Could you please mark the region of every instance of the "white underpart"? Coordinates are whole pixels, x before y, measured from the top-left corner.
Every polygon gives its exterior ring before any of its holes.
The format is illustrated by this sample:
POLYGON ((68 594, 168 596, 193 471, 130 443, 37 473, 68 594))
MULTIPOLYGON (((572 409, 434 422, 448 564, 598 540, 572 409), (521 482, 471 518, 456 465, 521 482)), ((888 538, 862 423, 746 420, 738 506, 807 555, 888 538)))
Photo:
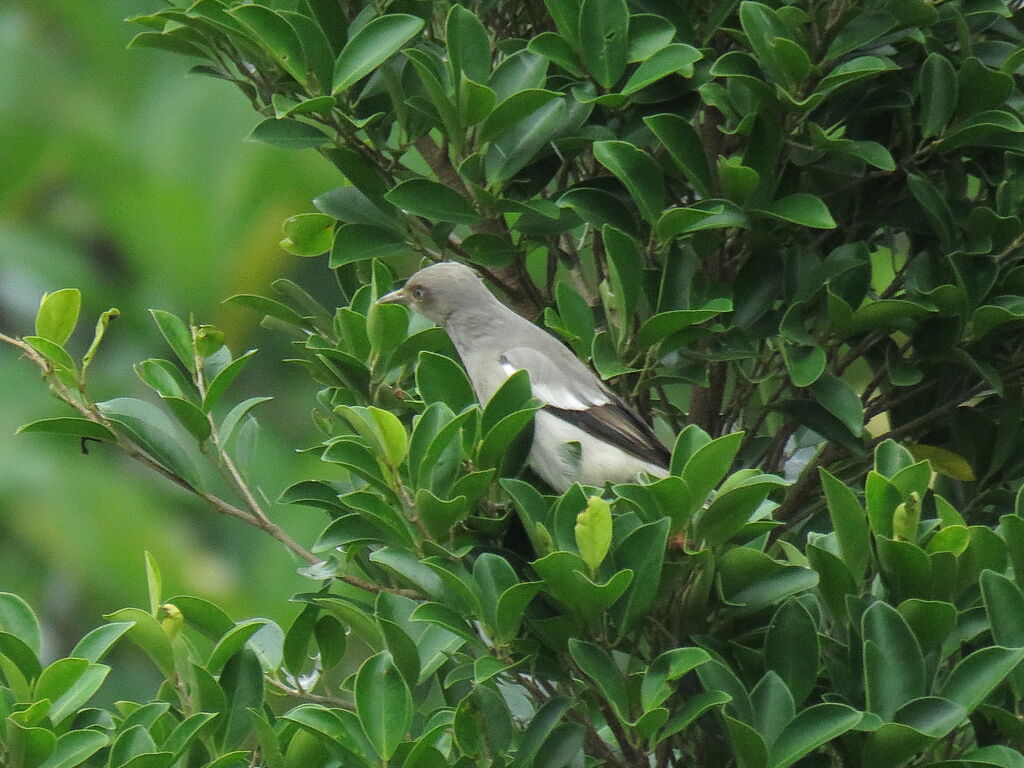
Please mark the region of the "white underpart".
POLYGON ((528 458, 531 468, 559 493, 565 492, 574 482, 601 487, 607 482, 616 483, 636 482, 644 472, 654 477, 666 477, 666 469, 636 457, 573 425, 550 413, 539 411, 535 418, 534 440, 528 458), (572 452, 566 449, 565 443, 580 443, 580 456, 578 465, 573 459, 572 452))

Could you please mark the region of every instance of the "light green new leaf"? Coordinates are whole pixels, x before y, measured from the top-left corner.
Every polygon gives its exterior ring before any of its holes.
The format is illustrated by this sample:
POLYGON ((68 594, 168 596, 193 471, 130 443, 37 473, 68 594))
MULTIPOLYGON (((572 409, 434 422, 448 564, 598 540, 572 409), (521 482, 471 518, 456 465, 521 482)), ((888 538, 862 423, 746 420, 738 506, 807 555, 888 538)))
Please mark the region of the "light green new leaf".
POLYGON ((586 509, 577 515, 574 531, 576 544, 581 556, 592 574, 596 573, 608 552, 612 538, 612 523, 611 508, 607 501, 598 496, 588 497, 586 509))
POLYGON ((282 249, 294 255, 310 257, 322 254, 330 250, 333 243, 334 221, 333 217, 320 213, 307 213, 290 217, 283 223, 282 228, 284 237, 279 244, 282 249))
POLYGON ((71 288, 43 294, 35 321, 35 327, 36 335, 44 338, 59 346, 64 345, 73 332, 77 323, 81 307, 81 295, 79 290, 71 288))

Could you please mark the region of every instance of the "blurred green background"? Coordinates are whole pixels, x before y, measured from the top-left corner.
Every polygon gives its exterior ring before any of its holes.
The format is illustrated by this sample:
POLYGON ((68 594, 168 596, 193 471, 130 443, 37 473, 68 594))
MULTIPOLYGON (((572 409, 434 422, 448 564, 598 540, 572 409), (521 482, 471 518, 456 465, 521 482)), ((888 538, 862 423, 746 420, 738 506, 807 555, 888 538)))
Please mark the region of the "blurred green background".
MULTIPOLYGON (((229 83, 187 74, 191 60, 168 53, 124 48, 138 30, 122 20, 160 6, 159 0, 8 0, 0 5, 0 322, 0 330, 13 335, 29 334, 41 293, 63 287, 80 287, 84 301, 82 321, 71 346, 80 356, 89 343, 96 315, 112 305, 122 310, 92 368, 91 394, 97 401, 125 394, 153 399, 131 370, 132 363, 151 357, 171 357, 145 310, 155 306, 222 327, 235 354, 259 346, 262 351, 239 379, 237 396, 278 395, 262 412, 260 449, 254 474, 270 499, 299 477, 317 475, 316 460, 293 451, 313 441, 308 414, 315 385, 282 362, 288 340, 260 327, 256 315, 220 304, 225 297, 242 292, 268 293, 270 281, 286 274, 304 285, 324 284, 325 266, 318 260, 299 260, 278 249, 281 221, 294 213, 311 210, 310 198, 340 182, 328 163, 312 152, 286 152, 243 140, 259 119, 229 83)), ((175 487, 100 446, 83 455, 76 441, 41 435, 14 436, 25 421, 64 414, 63 406, 48 395, 35 370, 9 347, 0 346, 0 590, 21 593, 45 620, 50 655, 67 652, 84 631, 103 622, 101 615, 126 605, 146 606, 143 550, 152 551, 163 571, 166 597, 185 591, 219 602, 235 619, 262 614, 286 624, 298 610, 286 598, 313 585, 295 573, 296 561, 271 539, 235 521, 217 517, 175 487)), ((274 507, 271 514, 305 544, 310 542, 320 522, 310 509, 274 507)))

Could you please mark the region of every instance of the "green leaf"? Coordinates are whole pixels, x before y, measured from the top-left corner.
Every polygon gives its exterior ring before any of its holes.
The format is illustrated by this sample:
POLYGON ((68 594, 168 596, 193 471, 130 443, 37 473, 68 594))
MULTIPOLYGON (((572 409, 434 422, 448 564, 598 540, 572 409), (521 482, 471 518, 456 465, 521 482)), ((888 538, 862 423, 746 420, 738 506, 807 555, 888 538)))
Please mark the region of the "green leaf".
MULTIPOLYGON (((624 634, 646 615, 657 596, 662 581, 666 549, 671 521, 669 517, 663 517, 650 523, 636 527, 617 543, 613 551, 613 558, 617 567, 632 570, 634 577, 624 598, 613 607, 612 616, 620 634, 624 634)), ((668 485, 670 494, 674 489, 674 484, 683 482, 677 478, 659 481, 668 485)))
POLYGON ((52 751, 44 762, 40 764, 37 768, 73 768, 82 764, 89 758, 109 743, 109 737, 104 733, 92 729, 70 730, 60 736, 57 740, 52 751))
POLYGON ((573 700, 565 696, 557 696, 547 700, 536 712, 523 733, 515 758, 509 764, 509 768, 527 768, 535 765, 538 754, 562 718, 572 705, 573 700))
POLYGON ((446 185, 426 179, 419 178, 403 181, 385 195, 385 199, 403 211, 435 221, 444 221, 459 224, 474 224, 480 221, 480 217, 466 199, 446 185))
POLYGON ((877 10, 855 15, 834 37, 824 57, 826 61, 838 58, 867 45, 898 25, 898 19, 887 11, 877 10))
POLYGON ((818 673, 819 645, 816 625, 807 610, 799 600, 792 598, 781 605, 768 627, 765 639, 764 654, 766 668, 777 673, 792 694, 796 704, 803 702, 813 689, 818 673))
POLYGON ((495 640, 500 643, 508 643, 514 639, 522 622, 526 608, 543 586, 543 582, 522 582, 511 586, 501 594, 496 603, 494 632, 495 640))
POLYGON ((955 228, 952 211, 939 190, 932 182, 923 176, 915 174, 907 174, 907 182, 911 192, 923 210, 933 229, 945 247, 950 248, 955 239, 955 228))
POLYGON ((651 347, 681 330, 706 321, 721 314, 732 310, 731 301, 719 299, 709 304, 707 308, 686 310, 674 310, 657 314, 645 321, 640 330, 638 340, 642 347, 651 347))
POLYGON ((870 534, 867 516, 853 491, 823 468, 819 468, 822 485, 827 500, 828 510, 836 536, 842 558, 855 578, 862 578, 871 556, 870 534))
POLYGON ((431 352, 425 351, 419 354, 416 372, 416 385, 420 396, 426 403, 443 402, 455 413, 459 413, 476 402, 476 398, 469 381, 461 366, 449 357, 431 352))
POLYGON ((503 382, 484 407, 481 419, 481 431, 485 434, 504 418, 519 411, 530 403, 533 396, 528 372, 523 369, 515 372, 503 382))
POLYGON ((134 626, 134 622, 114 622, 96 628, 82 637, 69 654, 70 657, 86 659, 91 662, 99 662, 116 642, 129 630, 134 626))
MULTIPOLYGON (((174 729, 162 745, 163 750, 172 754, 171 763, 180 758, 191 745, 216 717, 217 713, 205 712, 198 712, 189 716, 176 725, 174 729)), ((264 755, 264 760, 268 757, 264 755)))
POLYGON ((412 699, 408 688, 397 668, 390 652, 382 651, 366 660, 357 671, 354 687, 356 713, 365 735, 380 758, 385 761, 391 758, 411 725, 413 713, 412 699))
POLYGON ((810 61, 806 52, 794 41, 787 37, 790 33, 786 25, 775 11, 767 6, 756 2, 745 1, 740 4, 740 22, 758 62, 779 85, 793 92, 803 84, 810 72, 810 61))
POLYGON ((540 89, 526 89, 514 93, 495 107, 485 120, 478 133, 478 141, 487 142, 498 138, 517 124, 554 100, 562 98, 562 94, 555 91, 540 89))
POLYGON ((1024 592, 1008 577, 990 570, 984 570, 981 574, 980 583, 986 611, 991 628, 993 640, 999 645, 1012 648, 1024 648, 1024 592))
MULTIPOLYGON (((598 141, 593 144, 594 157, 620 180, 630 193, 644 217, 653 224, 658 220, 664 207, 665 193, 662 173, 656 162, 642 149, 623 141, 598 141)), ((600 2, 603 0, 588 0, 592 2, 600 2)))
POLYGON ((408 449, 408 436, 404 427, 396 416, 388 411, 374 407, 361 407, 339 406, 337 410, 363 438, 375 446, 377 453, 393 468, 399 467, 404 459, 408 449))
POLYGON ((601 694, 612 706, 620 720, 627 721, 629 716, 628 697, 625 684, 614 662, 605 650, 594 644, 571 638, 568 645, 570 656, 582 672, 593 680, 601 694))
POLYGON ((163 674, 170 680, 174 674, 174 657, 169 638, 156 618, 147 612, 136 608, 125 608, 104 616, 107 621, 119 623, 125 622, 133 624, 125 633, 125 637, 144 651, 154 662, 163 674))
POLYGON ((332 93, 336 94, 346 89, 380 66, 423 28, 424 22, 421 18, 405 14, 389 14, 375 18, 361 28, 350 38, 335 62, 332 93))
POLYGON ((768 759, 768 768, 786 768, 822 745, 855 727, 861 720, 862 714, 851 707, 836 703, 822 703, 811 707, 801 712, 785 727, 769 750, 768 759))
POLYGON ((129 49, 142 48, 149 48, 207 59, 207 53, 201 48, 183 39, 158 32, 141 32, 131 39, 125 47, 129 49))
POLYGON ((780 346, 784 361, 791 380, 796 387, 807 387, 814 383, 825 371, 827 360, 824 350, 820 345, 809 346, 793 344, 784 341, 780 346))
POLYGON ((217 642, 210 654, 209 658, 204 666, 211 674, 218 674, 229 660, 244 647, 249 640, 262 628, 268 624, 268 620, 262 619, 254 619, 238 623, 217 642))
POLYGON ((490 37, 479 16, 461 5, 456 4, 451 7, 446 22, 445 38, 451 63, 455 71, 464 73, 469 79, 478 83, 486 83, 491 73, 491 58, 490 37))
POLYGON ((864 641, 864 670, 867 710, 875 713, 889 721, 898 709, 910 701, 926 694, 924 661, 919 643, 907 622, 896 609, 882 602, 876 602, 865 611, 862 620, 862 634, 864 641))
POLYGON ((334 269, 353 262, 375 259, 383 259, 408 253, 411 249, 406 240, 391 231, 367 224, 352 223, 341 227, 336 231, 329 261, 330 268, 334 269))
POLYGON ((694 528, 694 537, 710 546, 715 546, 725 543, 738 533, 755 514, 771 489, 771 485, 764 483, 738 487, 716 495, 706 511, 700 515, 694 528))
POLYGON ((399 234, 403 231, 395 219, 393 208, 380 198, 373 200, 353 185, 331 189, 317 197, 313 201, 314 206, 322 213, 344 222, 363 224, 391 230, 399 234))
POLYGON ((200 476, 193 456, 177 438, 175 428, 164 412, 150 403, 132 398, 116 398, 105 402, 97 403, 98 410, 110 421, 116 424, 155 459, 194 488, 200 487, 200 476))
POLYGON ((693 77, 693 64, 702 58, 702 53, 694 47, 684 44, 673 44, 662 48, 642 63, 630 77, 622 89, 623 94, 630 95, 672 74, 680 74, 686 77, 693 77))
POLYGON ((585 66, 598 83, 606 89, 612 87, 622 75, 626 67, 629 43, 628 34, 630 15, 625 0, 583 0, 579 8, 578 30, 581 55, 585 66))
POLYGON ((280 119, 268 118, 255 126, 246 140, 264 143, 278 148, 295 150, 320 147, 331 144, 331 140, 325 133, 315 126, 297 119, 287 118, 280 119))
POLYGON ((110 670, 108 666, 91 663, 85 659, 65 658, 54 662, 43 670, 35 686, 34 693, 36 700, 48 699, 52 702, 48 715, 55 725, 60 724, 66 718, 75 713, 98 691, 110 670))
POLYGON ((230 410, 221 423, 220 430, 222 445, 229 445, 238 427, 253 408, 274 398, 267 397, 254 397, 241 402, 230 410))
POLYGON ((628 59, 632 63, 645 61, 657 52, 672 42, 677 33, 675 25, 666 18, 660 15, 641 13, 630 17, 628 59))
POLYGON ((571 46, 565 38, 553 32, 542 32, 531 39, 527 47, 529 52, 542 56, 554 62, 560 67, 576 77, 582 77, 582 72, 577 58, 571 46))
MULTIPOLYGON (((499 138, 491 141, 485 159, 485 173, 488 183, 495 185, 502 185, 535 159, 542 152, 550 147, 550 142, 585 119, 590 107, 583 107, 564 98, 550 101, 503 132, 499 138)), ((492 82, 503 69, 501 66, 492 78, 492 82)), ((541 57, 535 57, 543 62, 547 61, 541 57)), ((504 63, 514 60, 510 58, 504 63)))
POLYGON ((975 338, 983 338, 997 328, 1007 323, 1018 322, 1024 318, 1024 297, 1018 296, 1001 296, 990 300, 984 305, 977 308, 971 316, 972 332, 975 338))
POLYGON ((307 213, 290 217, 282 224, 283 238, 279 244, 282 249, 294 255, 303 256, 318 256, 330 250, 333 244, 334 234, 334 219, 330 216, 320 213, 307 213))
POLYGON ((208 386, 207 391, 203 399, 202 409, 206 414, 210 412, 256 352, 254 348, 235 359, 216 374, 208 386))
POLYGON ((666 651, 658 656, 645 671, 641 687, 641 703, 644 710, 649 711, 661 705, 673 692, 673 687, 667 684, 712 659, 705 650, 694 647, 683 647, 666 651))
POLYGON ((641 297, 640 283, 635 278, 642 268, 642 256, 639 244, 636 239, 609 225, 605 225, 601 232, 607 255, 608 275, 610 286, 605 285, 602 297, 608 313, 616 318, 615 330, 621 340, 628 332, 628 326, 637 311, 641 297))
POLYGON ((875 56, 861 56, 838 66, 819 82, 815 94, 830 94, 844 86, 888 71, 899 70, 899 65, 889 59, 875 56))
POLYGON ((920 76, 920 93, 921 105, 920 118, 922 139, 940 135, 943 131, 954 113, 957 101, 957 77, 953 66, 947 58, 938 52, 932 52, 927 57, 921 67, 920 76))
POLYGON ((45 293, 42 297, 35 321, 35 329, 36 335, 44 338, 60 346, 64 345, 70 337, 76 327, 81 307, 81 294, 79 289, 60 289, 52 293, 45 293))
POLYGON ((1024 659, 1024 648, 1007 648, 999 646, 992 646, 977 650, 966 657, 955 666, 941 687, 940 695, 964 708, 968 714, 974 711, 999 684, 1003 682, 1024 659))
POLYGON ((824 202, 818 197, 804 193, 797 193, 777 200, 770 204, 764 212, 775 218, 803 226, 821 229, 834 229, 837 225, 824 202))
POLYGON ((116 442, 116 436, 105 426, 92 420, 76 417, 56 417, 34 421, 18 428, 17 433, 42 433, 68 435, 106 442, 116 442))
POLYGON ((596 573, 608 552, 612 539, 612 518, 610 504, 599 496, 589 496, 586 509, 577 515, 574 531, 576 544, 582 558, 592 574, 596 573))
POLYGON ((630 570, 620 570, 603 584, 597 584, 585 575, 586 564, 577 554, 557 550, 532 563, 533 568, 544 581, 547 589, 553 596, 564 604, 569 611, 589 621, 593 621, 616 602, 625 592, 632 580, 634 573, 630 570))
POLYGON ((645 116, 644 122, 662 144, 675 164, 701 197, 709 197, 711 188, 711 176, 701 139, 691 124, 679 115, 668 113, 645 116))
POLYGON ((17 637, 22 641, 38 656, 41 648, 41 632, 38 620, 29 605, 20 597, 12 593, 0 592, 0 629, 17 637))
POLYGON ((308 83, 307 68, 302 44, 295 31, 286 20, 269 8, 254 4, 247 4, 234 7, 226 11, 251 30, 266 50, 270 52, 274 59, 304 87, 308 83))
POLYGON ((723 593, 728 602, 736 606, 744 612, 751 612, 780 602, 791 595, 812 589, 817 585, 818 577, 814 571, 798 565, 789 565, 773 559, 762 552, 748 547, 736 547, 729 550, 720 559, 719 574, 723 593))
POLYGON ((690 487, 693 499, 700 505, 726 475, 739 448, 744 433, 732 433, 718 438, 700 446, 685 463, 680 474, 690 487))
POLYGON ((831 374, 823 374, 810 388, 811 393, 821 406, 841 421, 854 436, 862 435, 864 424, 864 416, 863 407, 858 395, 851 386, 841 379, 831 374))
POLYGON ((172 350, 186 368, 191 372, 195 372, 195 361, 191 333, 186 325, 176 316, 166 311, 151 309, 150 312, 158 328, 172 350))

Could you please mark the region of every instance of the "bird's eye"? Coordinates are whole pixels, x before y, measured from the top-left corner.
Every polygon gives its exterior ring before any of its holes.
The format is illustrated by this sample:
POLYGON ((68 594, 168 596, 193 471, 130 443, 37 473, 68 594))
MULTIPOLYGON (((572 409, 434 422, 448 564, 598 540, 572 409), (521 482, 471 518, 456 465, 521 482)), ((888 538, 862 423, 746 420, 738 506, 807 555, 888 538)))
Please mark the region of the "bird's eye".
POLYGON ((414 288, 412 292, 413 298, 418 301, 422 299, 424 295, 424 290, 421 288, 414 288))

